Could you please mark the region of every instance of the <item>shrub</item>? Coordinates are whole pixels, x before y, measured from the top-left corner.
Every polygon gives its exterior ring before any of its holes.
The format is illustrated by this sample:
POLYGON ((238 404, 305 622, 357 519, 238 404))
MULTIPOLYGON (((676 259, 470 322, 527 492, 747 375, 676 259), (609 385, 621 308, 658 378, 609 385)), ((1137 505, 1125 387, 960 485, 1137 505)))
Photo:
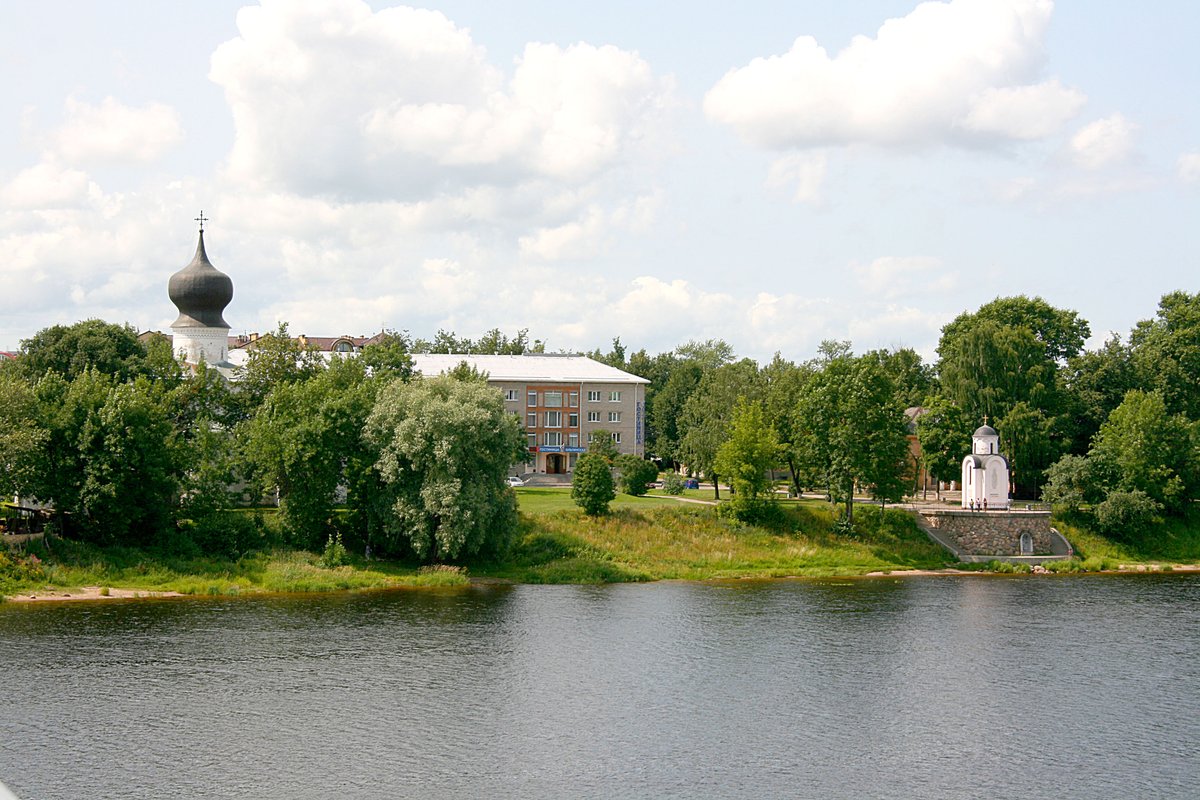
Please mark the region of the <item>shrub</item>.
POLYGON ((237 559, 240 555, 261 548, 264 543, 264 532, 260 518, 237 512, 215 512, 196 520, 188 532, 192 541, 203 555, 237 559))
POLYGON ((684 490, 684 479, 676 472, 670 471, 664 474, 663 483, 663 490, 666 494, 678 496, 682 494, 684 490))
POLYGON ((1094 511, 1097 527, 1101 533, 1112 537, 1130 540, 1139 538, 1155 523, 1162 506, 1140 490, 1111 492, 1105 500, 1097 505, 1094 511))
POLYGON ((600 454, 586 453, 577 461, 572 483, 571 496, 575 503, 583 509, 584 513, 590 516, 598 516, 608 513, 608 505, 615 497, 612 474, 606 459, 600 454))
POLYGON ((647 485, 657 477, 657 468, 653 463, 633 454, 623 454, 617 457, 615 464, 619 472, 619 480, 621 491, 634 496, 641 496, 646 493, 647 485))
POLYGON ((321 565, 327 568, 333 568, 342 566, 348 563, 349 559, 348 553, 342 542, 342 537, 340 533, 336 533, 329 536, 323 553, 320 559, 321 565))

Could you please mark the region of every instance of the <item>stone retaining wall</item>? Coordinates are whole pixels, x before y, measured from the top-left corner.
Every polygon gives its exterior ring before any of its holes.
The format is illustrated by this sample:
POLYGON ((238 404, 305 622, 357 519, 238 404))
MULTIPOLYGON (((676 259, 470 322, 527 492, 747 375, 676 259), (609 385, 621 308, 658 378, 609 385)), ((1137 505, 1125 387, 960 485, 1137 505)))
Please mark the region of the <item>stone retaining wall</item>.
POLYGON ((951 510, 921 510, 919 515, 927 525, 956 546, 961 553, 969 555, 1004 556, 1021 554, 1020 542, 1022 534, 1028 533, 1032 540, 1033 554, 1051 554, 1053 550, 1049 512, 995 512, 978 512, 951 510))

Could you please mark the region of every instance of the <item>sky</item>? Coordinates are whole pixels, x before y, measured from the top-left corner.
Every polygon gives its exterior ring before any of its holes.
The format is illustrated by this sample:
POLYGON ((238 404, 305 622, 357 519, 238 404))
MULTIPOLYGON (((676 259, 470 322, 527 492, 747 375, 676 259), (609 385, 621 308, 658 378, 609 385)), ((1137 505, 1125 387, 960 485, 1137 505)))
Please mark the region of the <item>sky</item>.
POLYGON ((1093 347, 1153 316, 1163 293, 1200 290, 1200 113, 1200 3, 1019 0, 685 3, 446 0, 413 7, 355 0, 0 1, 0 349, 11 349, 43 327, 94 318, 165 332, 177 313, 165 294, 168 277, 191 261, 201 209, 208 255, 234 282, 235 296, 224 315, 236 335, 289 323, 293 334, 368 335, 387 327, 430 339, 439 328, 473 338, 493 328, 543 339, 550 351, 606 349, 617 335, 630 348, 664 353, 691 339, 725 338, 740 356, 807 360, 825 339, 850 340, 855 351, 908 346, 933 359, 942 325, 998 296, 1037 295, 1090 321, 1093 347))

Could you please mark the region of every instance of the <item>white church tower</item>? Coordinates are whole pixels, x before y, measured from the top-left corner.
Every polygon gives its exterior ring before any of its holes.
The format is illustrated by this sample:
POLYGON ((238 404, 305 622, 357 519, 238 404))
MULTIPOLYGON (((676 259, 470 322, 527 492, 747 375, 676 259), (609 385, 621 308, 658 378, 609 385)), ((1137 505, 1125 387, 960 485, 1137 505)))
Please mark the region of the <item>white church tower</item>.
POLYGON ((1007 510, 1010 506, 1009 489, 1009 469, 1007 460, 999 451, 999 433, 987 424, 983 424, 972 434, 972 452, 962 461, 962 508, 1007 510))
POLYGON ((227 365, 229 324, 223 319, 223 311, 233 298, 233 286, 230 277, 216 269, 209 260, 205 251, 203 225, 206 218, 201 213, 198 245, 193 260, 185 267, 171 276, 168 287, 169 297, 179 310, 179 316, 171 325, 173 336, 173 349, 185 363, 196 365, 202 360, 209 365, 227 365))

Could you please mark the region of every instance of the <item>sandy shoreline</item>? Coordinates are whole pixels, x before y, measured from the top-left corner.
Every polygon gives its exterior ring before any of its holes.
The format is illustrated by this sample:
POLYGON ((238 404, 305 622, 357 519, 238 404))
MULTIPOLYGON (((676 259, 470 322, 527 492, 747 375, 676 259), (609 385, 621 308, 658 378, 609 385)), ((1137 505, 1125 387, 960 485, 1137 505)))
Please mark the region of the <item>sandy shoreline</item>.
POLYGON ((178 592, 169 592, 111 588, 107 588, 106 593, 102 593, 102 588, 97 585, 66 590, 54 590, 48 589, 13 595, 4 596, 5 601, 10 602, 72 601, 91 600, 135 599, 188 596, 178 592))

